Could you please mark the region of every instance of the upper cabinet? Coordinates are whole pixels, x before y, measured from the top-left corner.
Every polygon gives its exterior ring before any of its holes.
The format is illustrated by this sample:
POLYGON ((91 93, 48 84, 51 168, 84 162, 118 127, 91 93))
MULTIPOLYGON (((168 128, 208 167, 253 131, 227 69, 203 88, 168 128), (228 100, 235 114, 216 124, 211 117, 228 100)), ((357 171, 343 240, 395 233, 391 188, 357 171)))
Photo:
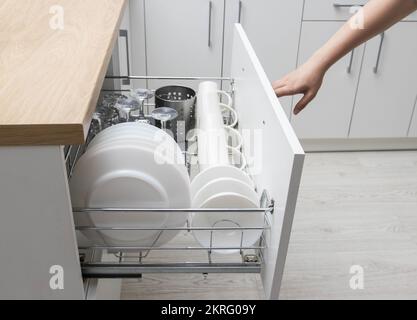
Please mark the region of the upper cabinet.
MULTIPOLYGON (((220 77, 222 73, 223 35, 224 0, 145 0, 146 38, 146 47, 147 69, 148 74, 154 76, 207 76, 220 77)), ((151 87, 156 87, 165 83, 160 81, 152 81, 151 87)))
MULTIPOLYGON (((367 1, 362 0, 176 0, 130 0, 122 25, 118 43, 113 60, 113 74, 123 74, 158 76, 193 76, 230 77, 233 28, 235 23, 240 23, 248 36, 271 82, 281 78, 306 61, 320 47, 367 1)), ((316 99, 297 117, 290 113, 300 97, 284 97, 280 99, 281 105, 289 117, 299 137, 303 139, 369 138, 417 136, 417 110, 413 113, 417 90, 417 11, 386 32, 383 38, 378 36, 346 55, 330 69, 316 99)), ((133 80, 129 83, 118 81, 120 89, 128 89, 132 87, 147 87, 153 89, 172 83, 172 81, 156 81, 133 80)), ((195 88, 196 82, 176 81, 195 88)), ((223 82, 223 87, 226 91, 228 82, 223 82)))
MULTIPOLYGON (((240 22, 252 44, 267 74, 270 81, 277 80, 294 69, 296 65, 303 6, 303 0, 226 0, 225 24, 224 63, 224 76, 230 75, 230 60, 231 44, 234 24, 240 22)), ((291 96, 280 99, 280 101, 288 115, 289 114, 292 100, 291 96)))
MULTIPOLYGON (((348 54, 331 68, 326 75, 324 82, 316 98, 297 116, 292 115, 292 123, 299 138, 307 138, 311 139, 324 138, 347 138, 348 136, 350 123, 356 91, 359 79, 361 63, 364 47, 363 45, 348 54)), ((342 26, 343 22, 333 22, 326 21, 322 22, 303 22, 302 34, 301 38, 299 56, 299 66, 308 60, 314 53, 320 47, 342 26)), ((293 107, 300 100, 301 96, 295 98, 293 107)))
POLYGON ((368 42, 364 58, 361 75, 352 122, 350 137, 357 138, 372 138, 407 137, 417 92, 417 23, 400 22, 383 34, 368 42))

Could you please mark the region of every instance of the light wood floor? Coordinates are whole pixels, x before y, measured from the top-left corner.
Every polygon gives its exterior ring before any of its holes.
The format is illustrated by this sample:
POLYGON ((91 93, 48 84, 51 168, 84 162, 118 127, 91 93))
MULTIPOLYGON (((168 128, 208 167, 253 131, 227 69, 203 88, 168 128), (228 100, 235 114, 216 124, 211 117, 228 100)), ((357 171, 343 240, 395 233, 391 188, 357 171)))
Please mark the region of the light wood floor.
MULTIPOLYGON (((280 299, 417 299, 417 152, 369 152, 365 153, 333 153, 311 154, 307 156, 282 287, 280 299), (352 265, 359 265, 364 268, 365 290, 350 290, 349 281, 351 276, 349 272, 352 265)), ((206 280, 200 275, 145 275, 142 280, 128 280, 123 282, 122 299, 260 299, 264 298, 259 277, 255 275, 209 275, 206 280)), ((176 241, 183 242, 192 241, 186 235, 179 237, 176 241)), ((179 257, 169 256, 174 260, 179 257)))

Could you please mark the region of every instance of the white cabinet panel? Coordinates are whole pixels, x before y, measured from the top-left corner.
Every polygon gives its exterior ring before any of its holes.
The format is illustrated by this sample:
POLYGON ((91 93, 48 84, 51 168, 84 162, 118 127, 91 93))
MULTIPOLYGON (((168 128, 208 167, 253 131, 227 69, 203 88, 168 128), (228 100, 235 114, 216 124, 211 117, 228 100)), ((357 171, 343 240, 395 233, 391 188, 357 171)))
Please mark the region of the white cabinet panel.
POLYGON ((417 98, 416 96, 416 100, 414 108, 414 115, 411 124, 409 133, 409 137, 417 137, 417 103, 417 98))
MULTIPOLYGON (((240 21, 252 44, 265 70, 270 81, 277 80, 295 68, 296 63, 302 14, 303 0, 294 0, 290 1, 284 0, 226 0, 224 64, 224 75, 226 76, 230 74, 231 49, 234 23, 238 22, 240 17, 240 21)), ((279 100, 289 115, 292 98, 286 97, 279 100)))
MULTIPOLYGON (((146 38, 148 75, 155 76, 207 76, 220 77, 222 68, 223 27, 224 11, 224 0, 145 0, 146 24, 146 38)), ((151 87, 156 87, 164 83, 152 81, 151 87)))
MULTIPOLYGON (((323 83, 323 85, 316 98, 297 116, 292 116, 292 123, 299 138, 308 138, 312 139, 323 138, 347 138, 360 71, 360 66, 363 55, 364 45, 353 51, 353 58, 351 53, 347 55, 333 66, 328 72, 323 83), (350 72, 347 71, 351 61, 352 62, 350 72)), ((303 24, 299 56, 299 65, 307 61, 315 51, 319 48, 342 26, 343 22, 304 22, 303 24)), ((294 100, 294 106, 299 101, 300 97, 298 95, 294 100)))
POLYGON ((359 88, 354 111, 350 136, 354 138, 406 137, 412 115, 417 89, 417 23, 402 22, 387 31, 381 45, 381 36, 376 37, 368 42, 364 58, 359 88), (377 72, 375 74, 374 69, 378 61, 379 54, 379 63, 377 72))
POLYGON ((276 210, 270 218, 271 222, 271 230, 265 234, 266 248, 263 253, 264 261, 262 276, 266 297, 272 299, 278 299, 282 279, 300 182, 304 158, 304 152, 286 116, 252 47, 242 28, 238 24, 235 29, 232 56, 232 64, 231 75, 236 80, 235 87, 236 91, 235 100, 236 108, 239 114, 239 129, 243 133, 245 144, 244 152, 250 166, 250 170, 256 182, 258 191, 267 190, 276 203, 276 210))

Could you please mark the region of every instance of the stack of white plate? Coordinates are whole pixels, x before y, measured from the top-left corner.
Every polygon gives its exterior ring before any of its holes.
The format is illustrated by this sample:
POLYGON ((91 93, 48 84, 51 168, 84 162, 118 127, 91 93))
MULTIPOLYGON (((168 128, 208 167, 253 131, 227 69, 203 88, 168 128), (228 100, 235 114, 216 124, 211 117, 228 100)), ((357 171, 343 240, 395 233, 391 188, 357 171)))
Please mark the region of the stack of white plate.
MULTIPOLYGON (((70 184, 73 206, 80 208, 114 208, 129 209, 136 208, 145 209, 190 208, 190 185, 189 176, 184 163, 184 157, 177 143, 165 132, 151 125, 135 123, 124 123, 109 128, 100 133, 91 143, 85 154, 81 158, 76 167, 70 184)), ((75 216, 75 221, 78 226, 89 226, 119 228, 175 228, 184 226, 187 219, 187 214, 177 213, 173 214, 151 212, 139 213, 107 214, 102 212, 95 214, 79 214, 75 216)), ((155 245, 159 246, 173 239, 178 232, 172 231, 161 232, 156 230, 134 231, 83 231, 84 235, 96 243, 102 243, 114 246, 146 246, 155 245)))
MULTIPOLYGON (((241 144, 234 148, 227 145, 226 138, 218 139, 218 137, 227 136, 226 131, 237 132, 232 128, 224 126, 221 108, 226 105, 220 103, 219 94, 225 94, 217 89, 217 84, 213 82, 205 82, 200 85, 197 102, 197 113, 199 166, 203 169, 194 179, 191 184, 191 192, 192 204, 193 208, 250 209, 258 209, 260 201, 252 180, 242 169, 231 165, 227 155, 231 150, 236 153, 241 144), (212 137, 212 132, 220 132, 216 137, 212 137)), ((247 228, 252 227, 261 228, 264 223, 264 214, 257 212, 233 213, 225 211, 220 212, 194 213, 192 217, 192 226, 206 228, 247 228)), ((203 246, 209 248, 230 248, 251 247, 259 240, 262 234, 262 230, 246 230, 237 229, 233 230, 199 231, 193 231, 196 240, 203 246)), ((221 250, 214 250, 214 252, 230 254, 239 251, 239 249, 221 250)))

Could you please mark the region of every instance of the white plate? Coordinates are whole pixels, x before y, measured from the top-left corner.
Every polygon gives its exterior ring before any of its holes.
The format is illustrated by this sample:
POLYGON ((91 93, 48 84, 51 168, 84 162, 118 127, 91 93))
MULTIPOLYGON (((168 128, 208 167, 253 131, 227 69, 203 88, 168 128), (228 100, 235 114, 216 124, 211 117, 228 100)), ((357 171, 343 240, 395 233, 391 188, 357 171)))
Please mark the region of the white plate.
MULTIPOLYGON (((153 150, 139 145, 126 144, 101 148, 93 152, 87 152, 79 161, 76 167, 70 184, 73 203, 74 207, 114 207, 119 205, 124 208, 136 207, 141 208, 164 208, 164 198, 160 189, 164 189, 167 196, 165 208, 186 208, 190 207, 189 177, 185 166, 171 165, 167 164, 159 165, 154 160, 153 150), (150 203, 147 196, 138 196, 141 190, 136 190, 137 186, 143 186, 146 195, 155 191, 154 203, 150 203), (120 172, 128 173, 129 179, 120 179, 120 172), (110 191, 114 190, 115 197, 109 196, 110 191), (104 178, 113 175, 114 179, 104 178), (137 179, 138 175, 144 179, 137 179), (116 200, 122 197, 122 201, 116 200), (160 187, 156 187, 159 183, 160 187)), ((166 218, 165 214, 148 213, 123 216, 93 214, 89 217, 94 225, 105 226, 103 225, 115 226, 142 227, 146 219, 157 228, 164 227, 180 227, 184 225, 188 214, 171 214, 166 218), (155 222, 154 216, 159 215, 155 222)), ((109 231, 101 233, 107 244, 115 245, 126 242, 130 245, 148 246, 155 240, 158 232, 142 237, 142 231, 109 231), (136 240, 141 239, 137 242, 132 240, 132 232, 136 240), (113 233, 110 239, 109 232, 113 233)), ((164 232, 158 242, 159 246, 172 239, 178 232, 164 232)), ((78 216, 77 224, 83 223, 78 216)))
POLYGON ((128 122, 130 123, 123 123, 112 126, 106 129, 101 132, 93 139, 89 145, 89 147, 93 147, 94 145, 103 141, 106 141, 109 136, 113 136, 118 135, 120 131, 121 132, 128 130, 139 130, 143 133, 141 134, 147 135, 147 132, 155 132, 158 128, 155 127, 150 125, 144 124, 134 123, 128 122))
MULTIPOLYGON (((135 208, 139 203, 142 208, 169 208, 169 202, 168 196, 163 186, 151 176, 134 170, 123 170, 119 171, 115 171, 103 176, 94 183, 90 191, 87 195, 85 201, 89 206, 95 208, 99 207, 122 208, 135 208)), ((119 217, 111 218, 105 216, 95 215, 91 219, 95 226, 109 227, 122 226, 134 226, 148 228, 157 228, 162 226, 167 223, 168 217, 168 213, 147 213, 145 214, 127 214, 119 217), (114 226, 114 220, 118 222, 114 226)), ((126 231, 103 231, 102 234, 108 243, 117 244, 119 239, 126 243, 137 243, 142 240, 146 243, 151 239, 156 237, 156 231, 142 231, 138 232, 126 231)))
POLYGON ((185 163, 184 155, 177 145, 167 144, 162 143, 162 144, 156 146, 152 143, 148 141, 140 140, 133 136, 124 136, 124 137, 109 139, 109 141, 105 143, 101 143, 95 146, 87 151, 89 153, 94 153, 106 148, 121 145, 126 145, 139 146, 150 149, 154 154, 154 160, 159 164, 167 163, 171 164, 175 164, 184 167, 185 163))
POLYGON ((192 207, 198 208, 208 199, 217 194, 222 193, 233 193, 240 194, 246 197, 255 203, 259 203, 259 198, 256 192, 250 187, 245 183, 240 180, 231 178, 220 178, 210 182, 201 188, 196 194, 192 200, 192 207))
POLYGON ((153 138, 154 135, 157 135, 160 129, 154 126, 146 124, 140 123, 134 123, 130 122, 128 123, 122 123, 108 128, 99 133, 89 144, 88 149, 92 148, 96 145, 108 141, 109 138, 117 137, 121 136, 126 133, 130 134, 135 133, 139 135, 144 140, 153 138))
MULTIPOLYGON (((193 213, 192 218, 192 227, 258 227, 262 228, 264 225, 264 213, 255 212, 253 213, 237 213, 223 212, 215 213, 211 212, 209 213, 193 213)), ((242 243, 242 247, 251 247, 259 240, 262 234, 263 230, 250 230, 243 231, 237 230, 221 231, 195 231, 194 229, 193 234, 195 238, 204 248, 209 248, 211 243, 213 247, 227 247, 240 248, 242 243), (242 239, 242 233, 243 232, 243 242, 242 239)), ((259 205, 246 197, 239 194, 229 193, 222 193, 214 196, 205 201, 200 208, 259 208, 259 205)), ((231 250, 213 250, 213 252, 225 254, 233 254, 241 250, 229 249, 231 250)))
POLYGON ((87 150, 88 153, 97 151, 105 147, 130 143, 141 146, 152 148, 155 150, 155 160, 159 163, 162 161, 172 164, 177 164, 181 166, 185 166, 185 158, 180 148, 173 138, 164 131, 155 127, 145 124, 125 123, 107 129, 94 139, 87 150), (169 160, 164 160, 161 158, 166 158, 169 160))
POLYGON ((245 183, 253 189, 254 189, 254 184, 250 177, 246 173, 239 169, 235 167, 230 165, 231 166, 218 166, 209 168, 199 173, 193 180, 191 184, 191 197, 193 198, 200 189, 208 183, 214 180, 221 178, 231 178, 240 180, 245 183))
POLYGON ((178 145, 174 142, 165 139, 166 136, 163 137, 164 140, 157 144, 154 142, 147 140, 138 138, 135 134, 130 135, 126 134, 122 136, 113 137, 109 137, 107 141, 101 142, 97 144, 91 148, 87 150, 87 153, 94 153, 106 148, 112 147, 120 145, 127 145, 138 146, 146 148, 152 151, 154 155, 154 159, 157 164, 170 164, 179 166, 181 168, 185 166, 185 160, 184 155, 178 145))

